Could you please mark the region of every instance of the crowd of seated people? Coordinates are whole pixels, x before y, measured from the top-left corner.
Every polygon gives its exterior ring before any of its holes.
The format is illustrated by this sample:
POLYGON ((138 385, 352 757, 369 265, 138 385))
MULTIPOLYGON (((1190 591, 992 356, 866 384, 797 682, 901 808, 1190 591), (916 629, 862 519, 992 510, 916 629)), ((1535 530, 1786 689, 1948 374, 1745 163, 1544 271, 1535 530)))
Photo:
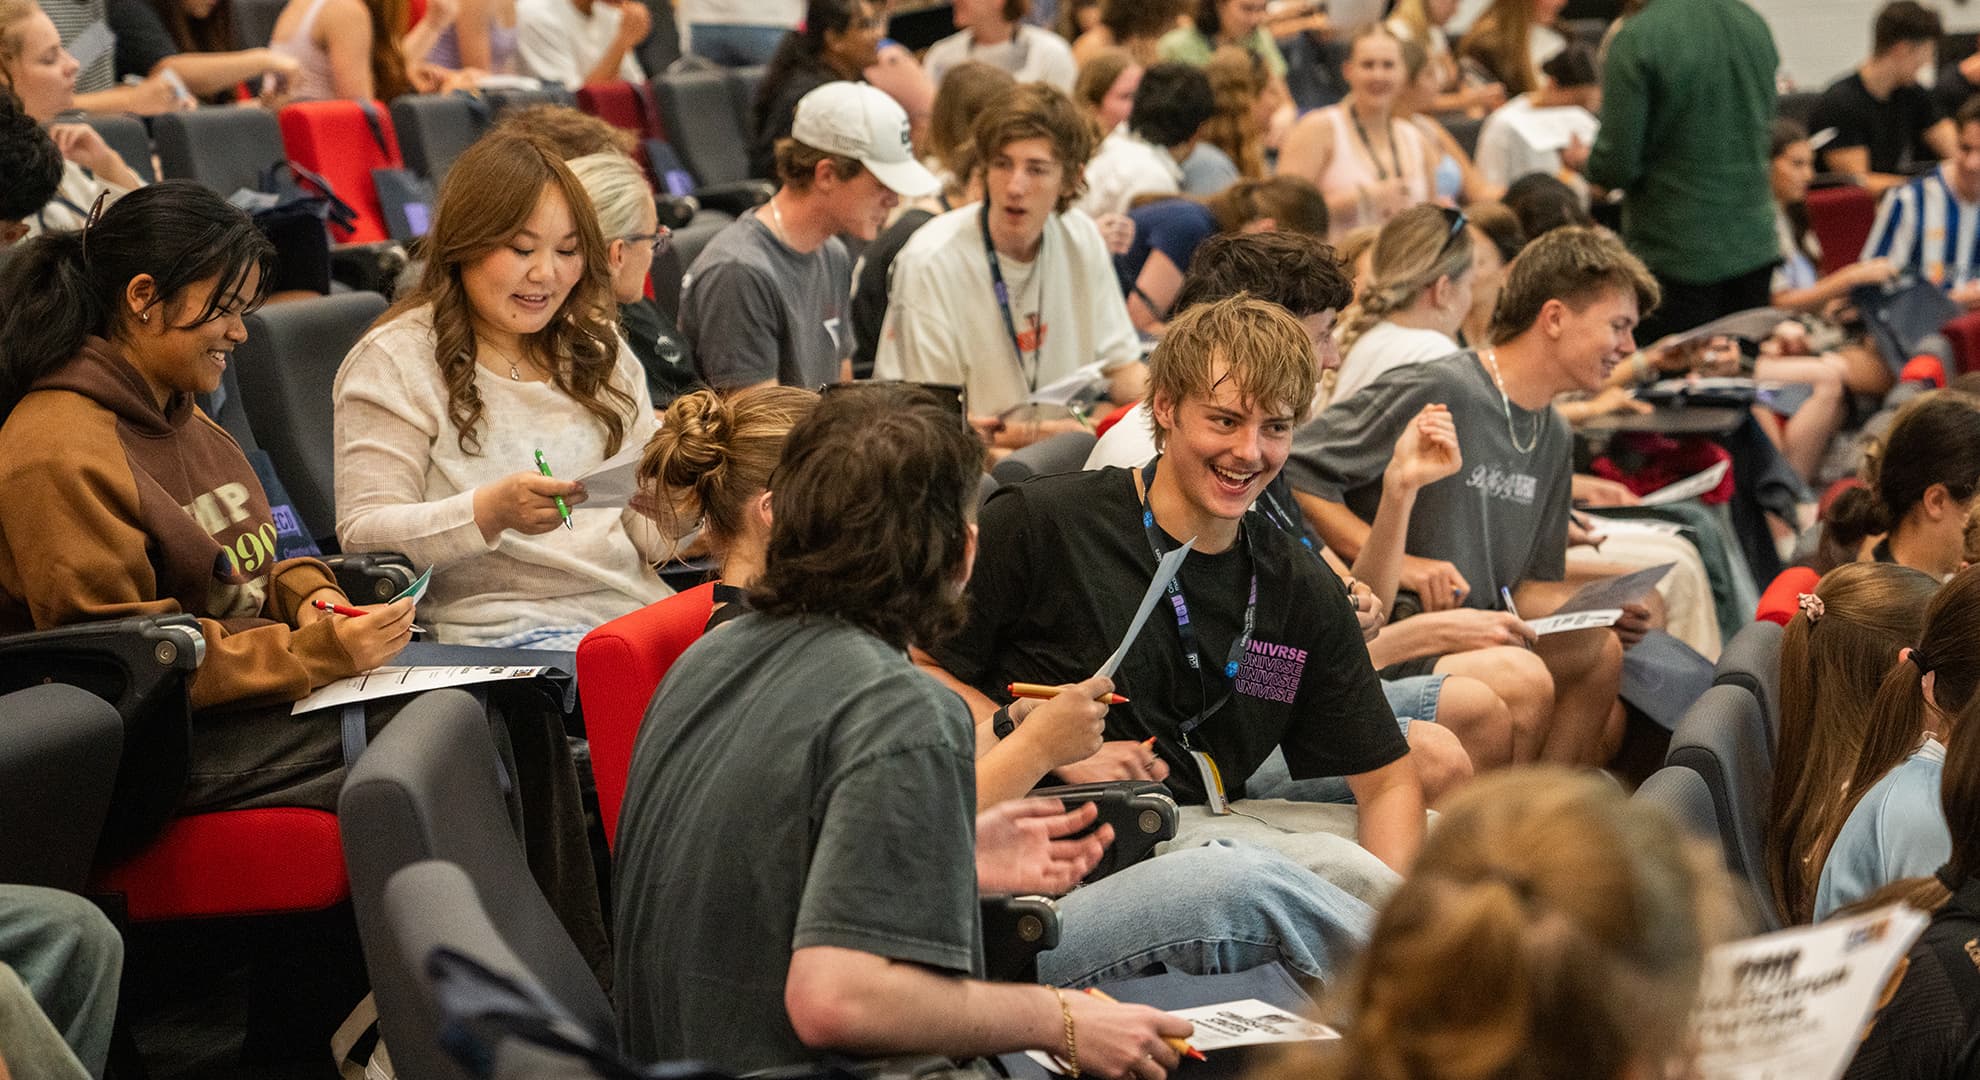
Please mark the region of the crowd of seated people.
MULTIPOLYGON (((1624 799, 1671 736, 1654 681, 1673 664, 1702 687, 1774 571, 1805 553, 1783 638, 1761 886, 1785 926, 1897 897, 1966 920, 1963 807, 1980 471, 1980 400, 1888 352, 1884 286, 1944 288, 1952 307, 1980 307, 1980 97, 1949 108, 1916 84, 1943 27, 1931 8, 1895 0, 1875 15, 1871 58, 1822 95, 1814 137, 1776 114, 1772 31, 1742 0, 1647 0, 1601 31, 1563 22, 1563 0, 1491 0, 1458 36, 1449 0, 1402 0, 1356 20, 1239 1, 1096 3, 958 0, 950 32, 917 56, 889 35, 885 0, 683 1, 677 13, 692 57, 740 68, 738 155, 768 187, 756 206, 661 205, 641 139, 559 105, 498 117, 447 169, 402 286, 344 356, 328 398, 338 549, 401 556, 432 578, 415 620, 431 642, 559 663, 608 623, 707 609, 643 710, 608 875, 594 861, 582 719, 541 696, 481 695, 535 880, 615 1004, 625 1053, 747 1071, 857 1057, 1045 1052, 1096 1076, 1163 1080, 1190 1028, 1169 1014, 1075 991, 1161 969, 1193 978, 1278 964, 1323 999, 1347 1038, 1287 1067, 1323 1076, 1435 1077, 1468 1045, 1619 1078, 1666 1069, 1711 944, 1735 934, 1719 875, 1659 812, 1624 799), (1176 832, 1144 860, 1082 884, 1121 837, 1041 784, 1159 783, 1178 804, 1176 832), (1028 983, 984 980, 982 895, 1056 895, 1061 932, 1028 983), (1845 183, 1882 198, 1862 256, 1826 274, 1811 186, 1845 183), (1587 583, 1672 564, 1590 628, 1542 626, 1587 583), (1696 450, 1731 462, 1719 491, 1650 508, 1651 476, 1696 450), (1702 435, 1650 399, 1721 376, 1748 395, 1702 435), (1288 88, 1331 51, 1343 97, 1301 115, 1288 88), (1189 547, 1139 635, 1121 643, 1156 565, 1189 547), (1570 946, 1535 936, 1536 905, 1575 925, 1570 946), (1452 962, 1483 969, 1495 993, 1438 979, 1452 962), (587 486, 629 468, 633 495, 587 486), (1770 306, 1764 325, 1703 325, 1770 306)), ((274 312, 275 252, 251 217, 191 180, 149 183, 76 114, 395 98, 523 76, 572 89, 645 81, 653 12, 639 0, 373 0, 288 0, 265 47, 238 40, 226 0, 0 0, 0 592, 0 632, 181 611, 198 618, 206 656, 186 685, 192 750, 178 815, 283 805, 332 811, 351 756, 406 700, 291 715, 294 703, 339 678, 419 658, 412 601, 355 604, 323 561, 273 558, 274 509, 243 449, 203 412, 258 311, 274 312)), ((0 1046, 0 1063, 103 1071, 105 991, 55 1004, 40 942, 0 928, 0 950, 61 1045, 0 1046)), ((1980 1002, 1906 1004, 1939 969, 1916 961, 1866 1042, 1866 1058, 1924 1054, 1897 1033, 1980 1002)), ((1955 373, 1953 330, 1918 347, 1955 373)), ((118 961, 88 919, 98 972, 118 961)), ((0 1033, 18 996, 0 980, 0 1033)))

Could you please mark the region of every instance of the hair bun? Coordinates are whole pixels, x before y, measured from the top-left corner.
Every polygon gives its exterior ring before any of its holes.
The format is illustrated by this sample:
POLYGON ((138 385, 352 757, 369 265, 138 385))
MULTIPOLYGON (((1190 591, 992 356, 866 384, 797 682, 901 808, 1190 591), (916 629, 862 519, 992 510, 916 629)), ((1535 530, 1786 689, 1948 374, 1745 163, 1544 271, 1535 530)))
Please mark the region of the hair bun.
POLYGON ((714 390, 702 389, 679 397, 668 407, 655 440, 656 444, 670 444, 665 468, 657 478, 666 486, 682 488, 697 486, 708 474, 718 471, 726 461, 734 424, 733 412, 729 402, 714 390))

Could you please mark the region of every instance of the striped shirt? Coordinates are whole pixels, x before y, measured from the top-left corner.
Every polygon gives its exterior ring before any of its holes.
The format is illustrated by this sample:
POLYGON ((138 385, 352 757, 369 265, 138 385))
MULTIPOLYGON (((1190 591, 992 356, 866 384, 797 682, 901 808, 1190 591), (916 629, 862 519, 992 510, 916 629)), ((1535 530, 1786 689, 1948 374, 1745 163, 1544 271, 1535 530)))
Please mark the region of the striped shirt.
MULTIPOLYGON (((105 0, 40 0, 39 5, 54 24, 65 47, 69 45, 90 26, 101 23, 107 27, 105 0)), ((76 94, 89 94, 109 89, 116 85, 114 66, 114 48, 105 48, 90 64, 79 71, 74 88, 76 94)))
POLYGON ((1962 201, 1946 180, 1946 165, 1891 191, 1883 200, 1861 258, 1889 258, 1901 273, 1948 288, 1979 278, 1975 260, 1980 250, 1980 202, 1962 201))

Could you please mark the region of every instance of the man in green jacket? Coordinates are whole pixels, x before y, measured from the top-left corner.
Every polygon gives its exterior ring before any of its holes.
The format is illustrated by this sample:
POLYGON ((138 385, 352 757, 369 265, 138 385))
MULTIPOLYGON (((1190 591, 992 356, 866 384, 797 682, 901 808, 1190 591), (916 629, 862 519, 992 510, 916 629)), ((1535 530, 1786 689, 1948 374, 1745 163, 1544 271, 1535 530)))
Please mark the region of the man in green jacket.
POLYGON ((1630 248, 1649 266, 1663 289, 1663 305, 1640 325, 1637 339, 1646 341, 1769 302, 1771 270, 1778 258, 1768 174, 1768 130, 1775 114, 1778 55, 1767 23, 1741 0, 1653 0, 1623 23, 1610 44, 1604 66, 1601 128, 1583 170, 1592 183, 1624 192, 1622 235, 1630 248))

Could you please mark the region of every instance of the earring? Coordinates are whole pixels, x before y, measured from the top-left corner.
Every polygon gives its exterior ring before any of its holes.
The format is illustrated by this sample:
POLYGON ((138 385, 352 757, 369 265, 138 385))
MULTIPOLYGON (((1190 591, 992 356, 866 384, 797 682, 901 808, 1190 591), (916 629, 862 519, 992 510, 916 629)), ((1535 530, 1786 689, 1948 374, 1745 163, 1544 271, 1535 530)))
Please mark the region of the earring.
POLYGON ((149 319, 149 311, 140 314, 140 318, 141 322, 148 323, 149 319))

